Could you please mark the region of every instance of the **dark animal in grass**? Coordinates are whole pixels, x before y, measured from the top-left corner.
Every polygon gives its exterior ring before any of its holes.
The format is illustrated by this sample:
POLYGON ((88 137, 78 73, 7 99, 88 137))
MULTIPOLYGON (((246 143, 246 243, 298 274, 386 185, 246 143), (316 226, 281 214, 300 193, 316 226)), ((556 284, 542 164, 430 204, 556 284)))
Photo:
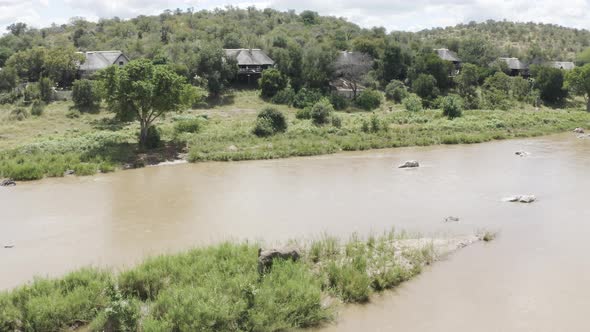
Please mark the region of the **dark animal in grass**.
POLYGON ((298 261, 301 256, 299 249, 295 248, 291 248, 273 249, 262 250, 262 248, 258 248, 258 273, 263 274, 271 269, 274 259, 287 260, 298 261))

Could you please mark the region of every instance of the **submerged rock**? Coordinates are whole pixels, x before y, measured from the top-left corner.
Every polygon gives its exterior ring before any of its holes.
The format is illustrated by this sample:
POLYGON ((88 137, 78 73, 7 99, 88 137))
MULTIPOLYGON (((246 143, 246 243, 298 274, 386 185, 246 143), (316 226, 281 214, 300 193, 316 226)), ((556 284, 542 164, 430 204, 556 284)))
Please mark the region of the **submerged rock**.
POLYGON ((584 134, 584 129, 582 128, 575 128, 573 132, 576 133, 580 134, 584 134))
POLYGON ((16 186, 16 182, 14 180, 10 179, 5 179, 0 182, 0 186, 4 187, 11 186, 16 186))
POLYGON ((505 199, 505 201, 510 202, 529 203, 536 201, 536 197, 533 195, 515 195, 517 196, 512 196, 505 199))
POLYGON ((9 245, 5 245, 2 247, 6 249, 10 249, 14 248, 14 245, 10 244, 9 245))
POLYGON ((446 217, 444 220, 445 223, 454 222, 459 222, 460 220, 460 218, 452 216, 448 216, 450 217, 446 217))
POLYGON ((419 162, 414 160, 410 161, 407 161, 403 164, 398 166, 400 167, 397 168, 416 168, 420 166, 419 162))
POLYGON ((301 253, 299 249, 290 247, 291 248, 274 249, 262 250, 262 248, 259 248, 258 253, 258 272, 261 274, 270 269, 275 259, 286 260, 298 261, 301 256, 301 253))

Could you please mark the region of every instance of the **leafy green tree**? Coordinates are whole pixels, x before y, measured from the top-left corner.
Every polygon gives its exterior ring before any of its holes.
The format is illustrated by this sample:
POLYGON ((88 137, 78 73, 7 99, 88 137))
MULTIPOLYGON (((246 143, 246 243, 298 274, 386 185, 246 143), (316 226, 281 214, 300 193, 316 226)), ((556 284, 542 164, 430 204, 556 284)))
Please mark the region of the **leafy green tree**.
POLYGON ((512 96, 516 99, 520 101, 524 101, 530 96, 531 92, 531 86, 530 82, 526 79, 522 77, 518 76, 519 77, 513 77, 512 79, 511 86, 512 96))
POLYGON ((267 98, 271 98, 275 96, 278 92, 286 88, 288 83, 288 79, 277 69, 272 68, 264 71, 263 72, 259 80, 259 84, 261 91, 262 97, 267 98))
POLYGON ((412 112, 418 112, 423 110, 423 103, 421 98, 417 95, 413 93, 409 93, 408 96, 403 99, 402 103, 407 111, 412 112))
POLYGON ((72 89, 72 99, 76 108, 81 112, 89 111, 90 113, 99 109, 101 99, 100 94, 98 90, 95 85, 94 81, 83 79, 74 82, 72 89))
POLYGON ((581 67, 577 67, 570 71, 566 75, 566 80, 565 85, 573 95, 580 95, 584 97, 587 105, 586 110, 590 113, 590 64, 587 64, 581 67))
POLYGON ((12 54, 13 53, 11 49, 7 47, 1 46, 0 47, 0 68, 4 67, 6 61, 12 54))
POLYGON ((370 89, 366 89, 360 93, 358 97, 355 102, 357 106, 367 111, 373 110, 379 107, 381 103, 382 98, 382 94, 378 91, 370 89))
POLYGON ((311 109, 310 114, 312 121, 315 125, 323 125, 329 123, 331 117, 334 110, 333 106, 327 98, 323 98, 323 99, 317 102, 311 109))
POLYGON ((6 66, 14 68, 19 76, 20 77, 30 82, 37 82, 40 78, 42 76, 45 63, 45 59, 47 51, 45 47, 37 47, 18 52, 12 55, 6 62, 6 66))
POLYGON ((443 111, 443 115, 450 119, 453 119, 462 116, 463 106, 463 101, 459 96, 455 95, 448 95, 442 99, 441 106, 443 111))
POLYGON ((152 125, 154 121, 166 113, 180 110, 184 107, 182 94, 185 89, 185 79, 175 73, 165 65, 154 66, 151 61, 144 59, 130 61, 125 67, 111 67, 107 73, 103 75, 103 83, 107 92, 106 100, 110 110, 119 114, 126 113, 133 116, 140 124, 139 144, 147 148, 148 140, 148 130, 152 125))
POLYGON ((235 78, 238 69, 236 59, 226 57, 222 49, 211 44, 203 44, 195 47, 186 62, 187 67, 190 69, 190 76, 194 79, 194 83, 201 86, 206 87, 212 97, 217 97, 222 94, 229 85, 230 81, 235 78))
POLYGON ((11 67, 7 67, 0 70, 0 91, 1 91, 5 92, 10 91, 16 87, 17 81, 17 73, 15 69, 11 67))
POLYGON ((463 66, 460 73, 456 78, 457 88, 458 93, 463 99, 465 108, 470 109, 477 109, 479 106, 479 98, 477 94, 477 90, 480 78, 480 68, 475 65, 466 63, 463 66))
POLYGON ((403 102, 401 101, 406 97, 408 93, 407 88, 403 82, 398 80, 393 80, 386 86, 385 90, 386 96, 389 100, 393 100, 397 103, 403 102))
POLYGON ((498 57, 498 52, 494 50, 494 47, 481 37, 472 37, 463 40, 460 42, 458 56, 466 63, 470 63, 475 64, 481 67, 485 67, 486 66, 493 61, 498 57))
POLYGON ((433 75, 426 74, 420 74, 416 79, 412 81, 412 91, 423 99, 427 101, 431 101, 437 97, 440 93, 440 92, 437 86, 437 82, 433 75))
POLYGON ((308 10, 304 10, 306 11, 301 12, 300 16, 304 23, 304 24, 309 25, 317 24, 319 21, 319 17, 318 13, 313 11, 308 10))
POLYGON ((78 69, 78 64, 84 60, 84 56, 81 54, 76 52, 74 48, 55 48, 47 51, 44 60, 44 73, 61 87, 69 87, 76 77, 78 69))
POLYGON ((378 62, 378 74, 380 81, 385 84, 393 80, 402 80, 406 78, 409 65, 410 62, 409 55, 403 51, 399 45, 392 43, 385 45, 382 58, 378 62))
POLYGON ((567 96, 568 91, 564 87, 564 74, 562 70, 555 68, 539 66, 531 70, 535 79, 535 86, 540 92, 541 99, 550 103, 557 103, 563 101, 567 96))
POLYGON ((324 89, 327 87, 330 80, 333 76, 333 64, 336 57, 336 52, 326 47, 315 46, 309 49, 306 52, 303 59, 303 79, 307 87, 318 89, 324 89))
POLYGON ((51 79, 46 77, 42 77, 37 84, 38 84, 39 90, 39 94, 40 98, 43 102, 48 103, 52 102, 54 99, 54 92, 53 87, 54 89, 55 84, 51 79))
POLYGON ((585 49, 576 56, 576 63, 580 66, 582 66, 590 63, 590 47, 589 47, 585 49))
MULTIPOLYGON (((430 52, 417 56, 412 69, 411 79, 415 79, 421 75, 424 74, 432 76, 435 80, 436 85, 440 91, 447 91, 451 86, 452 81, 449 77, 449 73, 451 72, 453 64, 441 59, 435 54, 430 52)), ((418 94, 424 98, 419 92, 418 94)))

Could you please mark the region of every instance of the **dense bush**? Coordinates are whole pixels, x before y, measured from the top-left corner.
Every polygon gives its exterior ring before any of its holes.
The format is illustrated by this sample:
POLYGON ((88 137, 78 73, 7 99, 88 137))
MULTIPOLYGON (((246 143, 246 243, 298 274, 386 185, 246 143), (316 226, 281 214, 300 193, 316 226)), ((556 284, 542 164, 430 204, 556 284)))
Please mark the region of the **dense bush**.
POLYGON ((362 91, 359 95, 355 101, 356 105, 362 109, 369 111, 373 110, 379 107, 381 103, 382 97, 381 93, 378 91, 370 89, 365 89, 367 90, 362 91))
POLYGON ((37 100, 38 101, 34 101, 31 108, 31 114, 35 116, 40 116, 43 114, 45 106, 45 103, 41 101, 37 100))
POLYGON ((264 71, 263 72, 259 81, 259 86, 261 90, 261 96, 264 98, 271 98, 275 96, 278 92, 286 88, 288 83, 288 78, 283 75, 278 69, 271 68, 264 71))
POLYGON ((556 68, 544 67, 533 67, 532 71, 535 79, 535 86, 540 92, 541 99, 549 103, 558 103, 562 101, 567 97, 568 91, 564 87, 564 74, 562 70, 556 68))
POLYGON ((82 79, 74 82, 72 89, 72 99, 74 103, 75 108, 82 112, 96 112, 99 108, 101 99, 100 94, 93 80, 82 79))
POLYGON ((387 99, 395 101, 397 103, 401 103, 404 98, 408 95, 407 87, 404 84, 404 83, 398 80, 393 80, 385 87, 385 92, 387 99))
POLYGON ((39 80, 38 84, 39 94, 39 98, 46 103, 48 103, 52 102, 55 98, 53 88, 55 84, 51 79, 44 77, 39 80))
POLYGON ((412 91, 422 98, 423 101, 428 102, 435 99, 441 92, 437 86, 437 82, 433 75, 421 74, 412 82, 412 91))
POLYGON ((193 118, 185 118, 177 120, 174 125, 174 129, 175 133, 196 133, 200 131, 206 122, 205 118, 199 117, 193 118))
POLYGON ((280 91, 272 97, 272 103, 277 104, 290 105, 292 104, 295 97, 295 91, 290 87, 288 87, 280 91))
POLYGON ((423 110, 423 104, 421 98, 417 95, 413 93, 411 93, 405 98, 404 98, 402 102, 406 110, 412 112, 418 112, 423 110))
POLYGON ((161 137, 159 129, 155 126, 150 126, 147 130, 147 135, 145 144, 145 148, 149 149, 153 149, 159 147, 161 143, 161 137))
POLYGON ((311 107, 305 107, 307 108, 297 110, 295 116, 296 118, 302 120, 311 119, 311 107))
POLYGON ((334 109, 339 110, 344 110, 349 107, 350 102, 349 99, 337 93, 332 93, 330 96, 330 101, 334 108, 334 109))
POLYGON ((463 116, 462 115, 463 107, 463 103, 462 99, 458 96, 454 95, 445 96, 440 105, 443 111, 443 115, 451 119, 463 116))
POLYGON ((39 89, 39 84, 37 83, 28 83, 24 89, 23 100, 26 105, 30 105, 33 101, 42 99, 41 98, 41 97, 39 89))
POLYGON ((269 107, 270 108, 266 108, 258 114, 255 127, 253 132, 257 136, 262 137, 271 136, 277 133, 285 132, 288 126, 286 118, 284 114, 277 110, 269 107))
POLYGON ((528 80, 525 79, 519 76, 520 77, 514 77, 512 78, 511 87, 512 95, 515 99, 519 101, 523 101, 527 100, 531 93, 531 85, 528 80))
POLYGON ((304 109, 303 108, 312 106, 322 99, 322 95, 319 91, 311 89, 301 88, 303 89, 299 90, 293 99, 293 107, 304 109))
POLYGON ((315 125, 323 125, 329 123, 334 109, 332 105, 328 99, 324 98, 313 105, 310 112, 310 116, 312 121, 315 125))
POLYGON ((0 92, 10 92, 16 87, 17 81, 17 74, 15 69, 13 68, 8 67, 1 70, 0 71, 0 92))

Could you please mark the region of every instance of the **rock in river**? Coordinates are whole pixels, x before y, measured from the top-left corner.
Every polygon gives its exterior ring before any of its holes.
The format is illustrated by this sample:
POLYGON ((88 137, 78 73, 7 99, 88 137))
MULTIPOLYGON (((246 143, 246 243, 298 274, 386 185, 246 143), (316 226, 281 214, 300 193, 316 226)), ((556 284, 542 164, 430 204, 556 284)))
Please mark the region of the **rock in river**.
POLYGON ((14 180, 10 179, 5 179, 0 182, 0 186, 4 187, 11 186, 16 186, 16 182, 14 180))
POLYGON ((400 168, 416 168, 420 166, 419 162, 414 160, 410 161, 407 161, 403 164, 398 167, 400 168))
POLYGON ((515 152, 515 155, 522 157, 525 157, 529 155, 529 153, 524 151, 519 151, 515 152))
POLYGON ((510 202, 529 203, 536 201, 536 197, 533 195, 517 195, 515 196, 509 197, 505 199, 505 201, 510 202))
POLYGON ((582 128, 575 128, 573 132, 575 133, 582 134, 584 133, 584 129, 582 128))
POLYGON ((291 248, 273 249, 263 250, 259 247, 258 254, 258 272, 261 274, 270 269, 275 259, 296 261, 300 259, 301 254, 299 249, 290 247, 291 248))

